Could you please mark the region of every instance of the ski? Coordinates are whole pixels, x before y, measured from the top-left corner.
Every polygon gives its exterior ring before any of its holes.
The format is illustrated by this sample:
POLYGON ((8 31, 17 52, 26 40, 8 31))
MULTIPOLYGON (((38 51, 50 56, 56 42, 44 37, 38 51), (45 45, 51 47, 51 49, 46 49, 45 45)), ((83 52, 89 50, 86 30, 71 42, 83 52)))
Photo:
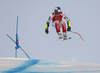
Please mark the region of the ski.
POLYGON ((72 38, 70 37, 66 38, 68 39, 62 39, 64 40, 68 40, 72 38))
POLYGON ((57 40, 62 40, 62 41, 71 39, 71 37, 66 38, 68 39, 61 38, 63 39, 59 39, 57 40))

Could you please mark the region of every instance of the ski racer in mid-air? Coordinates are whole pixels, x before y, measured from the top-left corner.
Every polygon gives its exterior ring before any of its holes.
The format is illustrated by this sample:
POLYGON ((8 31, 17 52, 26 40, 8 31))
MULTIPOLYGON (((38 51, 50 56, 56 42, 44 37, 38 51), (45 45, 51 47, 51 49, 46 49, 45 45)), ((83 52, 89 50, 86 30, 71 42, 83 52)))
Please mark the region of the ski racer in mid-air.
POLYGON ((45 31, 47 35, 49 32, 48 28, 51 20, 52 20, 52 25, 55 29, 56 28, 57 33, 59 37, 59 39, 62 39, 62 37, 65 41, 67 38, 67 32, 68 31, 71 31, 70 20, 71 19, 67 19, 69 18, 62 12, 60 7, 56 7, 55 6, 54 11, 49 17, 47 22, 46 23, 46 27, 45 31), (62 21, 62 17, 63 18, 67 21, 68 29, 67 27, 67 31, 66 32, 66 25, 64 21, 62 21), (61 31, 60 30, 61 26, 62 27, 63 37, 61 31))

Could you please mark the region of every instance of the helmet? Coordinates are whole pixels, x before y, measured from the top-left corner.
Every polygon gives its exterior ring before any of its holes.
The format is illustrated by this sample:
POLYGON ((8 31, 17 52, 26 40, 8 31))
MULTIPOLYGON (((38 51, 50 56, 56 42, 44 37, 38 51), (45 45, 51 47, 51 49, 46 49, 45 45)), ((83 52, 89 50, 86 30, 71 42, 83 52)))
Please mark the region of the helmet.
POLYGON ((61 10, 61 8, 59 7, 55 7, 54 10, 55 14, 60 14, 61 10))

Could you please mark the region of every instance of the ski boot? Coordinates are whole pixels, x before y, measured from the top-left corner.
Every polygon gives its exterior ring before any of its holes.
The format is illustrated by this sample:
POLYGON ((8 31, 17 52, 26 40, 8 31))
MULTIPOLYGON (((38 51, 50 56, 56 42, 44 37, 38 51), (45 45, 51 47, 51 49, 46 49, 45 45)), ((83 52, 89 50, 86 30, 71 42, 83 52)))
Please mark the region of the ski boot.
POLYGON ((62 32, 58 32, 59 39, 62 39, 63 37, 61 33, 62 32))
POLYGON ((64 41, 65 40, 67 40, 67 36, 66 32, 63 32, 64 41))

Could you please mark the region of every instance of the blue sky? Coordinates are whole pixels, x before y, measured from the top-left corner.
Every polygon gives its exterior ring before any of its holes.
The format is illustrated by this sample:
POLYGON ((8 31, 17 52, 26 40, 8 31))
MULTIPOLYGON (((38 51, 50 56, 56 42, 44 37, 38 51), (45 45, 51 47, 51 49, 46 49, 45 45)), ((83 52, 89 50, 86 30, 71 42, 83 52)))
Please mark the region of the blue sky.
MULTIPOLYGON (((16 26, 17 16, 19 16, 19 28, 18 32, 19 36, 19 43, 21 47, 25 50, 32 59, 51 60, 77 62, 95 63, 99 63, 100 65, 100 32, 99 34, 100 29, 99 27, 100 21, 99 23, 100 15, 100 1, 98 0, 55 0, 1 0, 0 3, 0 51, 0 57, 14 57, 15 53, 15 44, 5 35, 8 34, 14 39, 15 39, 16 30, 16 26), (85 42, 82 41, 78 35, 68 32, 68 36, 71 36, 72 38, 71 40, 65 41, 58 41, 58 37, 56 32, 54 28, 51 26, 52 24, 52 22, 51 22, 49 30, 51 32, 47 35, 46 33, 45 35, 45 25, 47 20, 49 16, 53 11, 56 6, 60 6, 62 11, 68 16, 71 21, 72 32, 73 31, 75 31, 81 34, 85 41, 85 42)), ((26 58, 26 57, 23 52, 19 49, 18 50, 18 57, 21 58, 26 58)))

